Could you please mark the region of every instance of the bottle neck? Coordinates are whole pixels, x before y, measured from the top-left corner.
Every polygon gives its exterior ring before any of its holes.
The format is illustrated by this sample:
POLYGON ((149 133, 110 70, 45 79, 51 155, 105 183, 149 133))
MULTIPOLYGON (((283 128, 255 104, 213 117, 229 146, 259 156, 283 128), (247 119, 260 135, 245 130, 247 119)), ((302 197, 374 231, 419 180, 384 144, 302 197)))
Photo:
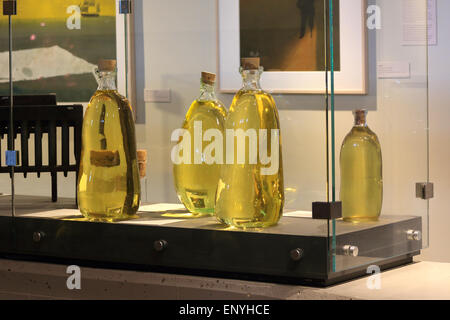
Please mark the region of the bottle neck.
POLYGON ((243 81, 243 90, 261 90, 260 79, 262 72, 262 70, 241 70, 241 73, 243 81))
POLYGON ((201 81, 200 90, 200 97, 199 95, 198 101, 217 101, 216 93, 215 92, 215 88, 213 84, 202 82, 204 81, 201 81))
POLYGON ((355 118, 354 126, 357 127, 367 127, 367 123, 366 120, 367 116, 367 112, 363 110, 359 110, 355 112, 354 113, 354 120, 355 118))
POLYGON ((98 85, 98 89, 96 90, 117 90, 116 81, 116 73, 113 71, 99 71, 97 70, 96 72, 98 85))

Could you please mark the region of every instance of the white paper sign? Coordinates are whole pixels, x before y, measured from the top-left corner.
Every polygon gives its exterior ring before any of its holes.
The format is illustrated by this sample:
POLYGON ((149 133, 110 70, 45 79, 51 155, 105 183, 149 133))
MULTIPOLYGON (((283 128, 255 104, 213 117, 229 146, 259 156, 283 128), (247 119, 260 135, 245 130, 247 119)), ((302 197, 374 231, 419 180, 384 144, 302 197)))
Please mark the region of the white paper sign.
POLYGON ((403 61, 381 61, 377 63, 377 74, 379 79, 393 79, 406 78, 410 78, 411 74, 410 69, 410 63, 403 61))
POLYGON ((437 26, 437 0, 428 0, 428 45, 437 45, 438 40, 437 39, 437 35, 438 31, 437 26))
POLYGON ((436 0, 427 0, 426 5, 423 0, 403 0, 402 4, 403 18, 403 34, 402 45, 425 45, 427 41, 426 37, 428 37, 428 45, 437 45, 437 9, 436 0), (426 10, 428 14, 425 14, 426 10))

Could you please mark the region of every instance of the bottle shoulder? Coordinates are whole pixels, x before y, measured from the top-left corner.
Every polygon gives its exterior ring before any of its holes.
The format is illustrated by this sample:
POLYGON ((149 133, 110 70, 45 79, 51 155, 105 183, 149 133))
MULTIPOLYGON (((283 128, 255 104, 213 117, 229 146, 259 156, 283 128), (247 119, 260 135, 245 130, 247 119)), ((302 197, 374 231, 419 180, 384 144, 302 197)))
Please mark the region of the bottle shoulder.
POLYGON ((375 147, 380 148, 380 143, 376 133, 372 131, 369 127, 359 127, 355 126, 346 136, 343 141, 342 148, 344 148, 349 145, 356 146, 363 144, 370 144, 375 147))
POLYGON ((195 119, 199 117, 203 117, 207 116, 215 118, 220 118, 222 121, 227 115, 227 111, 222 102, 218 100, 194 100, 190 106, 186 114, 186 120, 195 119))
POLYGON ((235 98, 237 98, 245 96, 261 96, 273 99, 272 95, 262 89, 255 89, 257 90, 249 89, 242 88, 236 93, 235 98))
POLYGON ((132 107, 128 99, 122 95, 116 90, 97 90, 92 97, 88 105, 88 109, 89 108, 93 106, 97 106, 100 104, 109 102, 112 103, 116 104, 119 108, 121 108, 125 106, 132 111, 132 107))
POLYGON ((243 107, 247 107, 250 105, 256 106, 262 104, 266 106, 272 107, 276 110, 276 105, 275 101, 270 93, 266 92, 263 90, 250 90, 240 89, 236 94, 233 99, 230 109, 230 112, 237 108, 243 107))

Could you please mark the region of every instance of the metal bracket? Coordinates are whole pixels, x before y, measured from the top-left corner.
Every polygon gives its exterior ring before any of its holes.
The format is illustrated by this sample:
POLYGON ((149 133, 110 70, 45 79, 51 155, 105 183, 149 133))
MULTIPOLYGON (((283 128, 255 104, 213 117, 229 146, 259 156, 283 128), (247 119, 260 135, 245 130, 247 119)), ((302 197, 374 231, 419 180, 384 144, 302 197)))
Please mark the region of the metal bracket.
POLYGON ((290 251, 290 256, 291 260, 296 261, 296 262, 301 260, 303 258, 304 254, 304 250, 300 248, 297 248, 290 251))
POLYGON ((155 251, 160 252, 164 251, 168 246, 168 242, 165 240, 158 240, 154 242, 154 246, 153 246, 155 251))
POLYGON ((408 230, 407 233, 407 239, 409 240, 413 240, 418 241, 422 240, 422 232, 417 230, 408 230))
POLYGON ((130 0, 119 0, 119 13, 122 14, 131 14, 132 12, 132 1, 130 0))
POLYGON ((338 255, 342 255, 350 257, 357 257, 359 254, 359 249, 357 246, 351 245, 345 245, 336 250, 338 255))
POLYGON ((434 184, 432 183, 416 183, 416 198, 419 198, 424 200, 428 200, 434 198, 434 184))
POLYGON ((3 0, 3 15, 8 16, 17 15, 17 1, 15 0, 3 0))
POLYGON ((10 167, 15 167, 19 165, 19 151, 15 151, 7 150, 6 153, 6 165, 10 167))
POLYGON ((315 202, 314 201, 312 210, 313 218, 314 219, 329 220, 338 219, 342 217, 342 202, 315 202))

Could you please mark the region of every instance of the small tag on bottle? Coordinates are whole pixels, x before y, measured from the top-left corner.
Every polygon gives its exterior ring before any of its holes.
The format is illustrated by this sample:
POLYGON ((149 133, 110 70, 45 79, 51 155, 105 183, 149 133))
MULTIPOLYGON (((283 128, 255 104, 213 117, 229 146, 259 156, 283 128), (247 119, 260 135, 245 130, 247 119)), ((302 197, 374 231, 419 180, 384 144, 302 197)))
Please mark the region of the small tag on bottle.
POLYGON ((118 151, 98 150, 100 151, 92 150, 90 153, 90 159, 91 163, 93 166, 102 167, 110 167, 119 166, 120 164, 120 156, 118 151))

